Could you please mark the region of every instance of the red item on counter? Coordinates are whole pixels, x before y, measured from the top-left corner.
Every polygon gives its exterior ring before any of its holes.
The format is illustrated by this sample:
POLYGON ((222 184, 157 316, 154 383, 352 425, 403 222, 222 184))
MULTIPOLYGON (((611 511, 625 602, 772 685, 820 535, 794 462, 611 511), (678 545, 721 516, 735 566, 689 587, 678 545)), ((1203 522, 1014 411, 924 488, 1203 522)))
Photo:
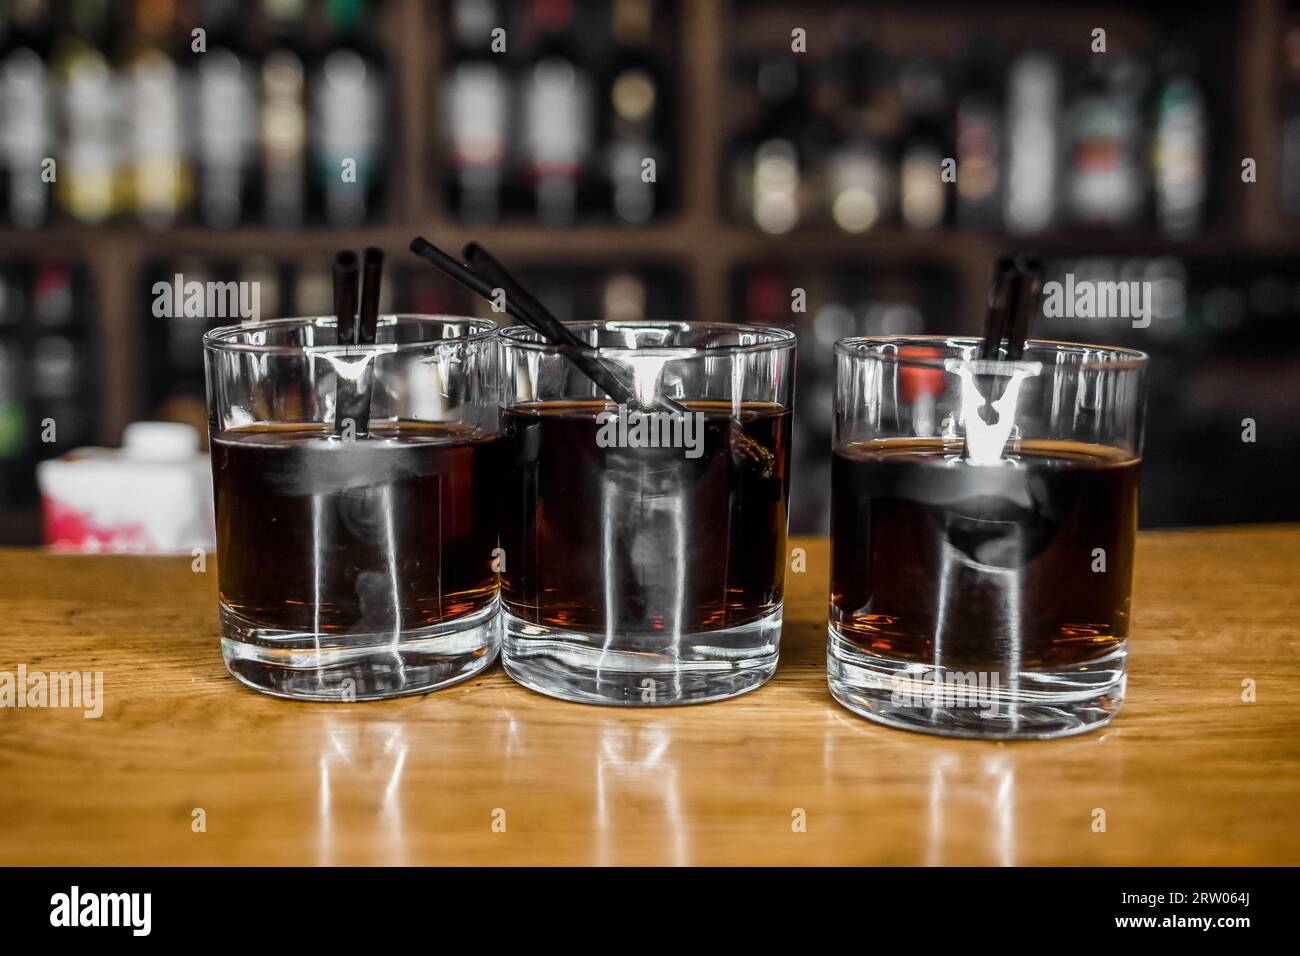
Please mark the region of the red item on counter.
POLYGON ((903 401, 911 404, 923 396, 937 397, 943 393, 945 386, 945 373, 941 365, 944 353, 941 348, 925 346, 905 346, 898 350, 899 359, 908 359, 935 360, 939 367, 932 368, 900 363, 900 396, 903 401))

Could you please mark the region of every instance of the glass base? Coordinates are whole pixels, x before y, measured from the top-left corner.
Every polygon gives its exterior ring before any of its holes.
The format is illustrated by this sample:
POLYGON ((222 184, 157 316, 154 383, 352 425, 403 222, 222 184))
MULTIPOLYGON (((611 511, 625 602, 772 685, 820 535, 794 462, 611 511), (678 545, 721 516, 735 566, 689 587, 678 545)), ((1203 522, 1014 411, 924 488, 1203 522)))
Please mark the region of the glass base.
POLYGON ((828 681, 833 697, 849 709, 873 721, 896 728, 954 737, 1000 739, 1049 739, 1088 732, 1108 723, 1122 706, 1126 684, 1126 645, 1122 644, 1104 657, 1062 669, 1022 671, 1014 674, 951 669, 866 654, 842 638, 831 625, 828 649, 828 681))
MULTIPOLYGON (((619 636, 619 648, 606 648, 606 634, 588 634, 536 625, 503 612, 506 629, 502 652, 503 667, 512 679, 535 691, 572 702, 633 706, 667 706, 708 702, 729 698, 759 687, 771 677, 777 667, 783 608, 779 605, 761 619, 733 628, 682 635, 671 648, 634 646, 637 639, 619 636)), ((655 634, 652 641, 661 645, 666 638, 655 634)))
POLYGON ((393 632, 326 634, 269 629, 257 625, 222 604, 220 610, 223 655, 228 672, 246 686, 270 695, 301 700, 341 702, 372 700, 425 693, 462 681, 490 666, 500 645, 501 621, 498 601, 488 607, 450 622, 400 632, 395 641, 393 632))

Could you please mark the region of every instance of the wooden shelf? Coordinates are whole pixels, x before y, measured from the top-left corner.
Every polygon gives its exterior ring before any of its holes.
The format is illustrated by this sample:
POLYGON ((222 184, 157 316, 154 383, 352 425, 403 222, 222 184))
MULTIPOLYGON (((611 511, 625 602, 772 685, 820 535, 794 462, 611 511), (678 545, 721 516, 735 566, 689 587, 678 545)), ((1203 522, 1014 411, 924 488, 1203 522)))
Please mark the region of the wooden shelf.
POLYGON ((919 257, 951 259, 960 255, 956 247, 969 245, 998 250, 1014 244, 1062 254, 1091 252, 1101 255, 1293 255, 1300 251, 1300 233, 1279 232, 1266 236, 1217 233, 1181 239, 1154 233, 1067 230, 1018 235, 1000 231, 967 231, 950 228, 920 231, 886 227, 855 234, 813 224, 784 234, 770 235, 742 225, 715 223, 704 229, 686 218, 666 219, 652 225, 582 224, 566 228, 545 227, 528 220, 477 226, 431 218, 428 222, 343 230, 322 229, 276 230, 253 228, 218 230, 186 226, 158 234, 130 225, 95 227, 56 225, 37 230, 0 229, 0 249, 9 255, 54 256, 88 261, 93 265, 107 247, 143 259, 195 254, 243 258, 253 254, 282 258, 319 255, 362 242, 378 245, 395 254, 406 249, 412 237, 422 233, 450 250, 472 239, 526 260, 571 259, 589 263, 639 257, 677 259, 689 270, 702 250, 696 248, 707 238, 710 258, 744 260, 776 255, 798 262, 829 256, 847 256, 889 261, 919 257))

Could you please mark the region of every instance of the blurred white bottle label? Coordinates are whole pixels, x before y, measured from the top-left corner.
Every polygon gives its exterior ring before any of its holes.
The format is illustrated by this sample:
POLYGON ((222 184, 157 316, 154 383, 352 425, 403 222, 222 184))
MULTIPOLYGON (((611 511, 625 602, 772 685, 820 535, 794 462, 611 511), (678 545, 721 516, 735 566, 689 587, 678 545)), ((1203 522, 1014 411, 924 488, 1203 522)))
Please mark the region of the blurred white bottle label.
POLYGON ((536 182, 539 216, 547 223, 563 224, 572 220, 575 211, 577 179, 592 144, 592 89, 586 74, 576 70, 571 62, 561 57, 551 56, 540 61, 532 71, 524 95, 524 150, 536 182))
POLYGON ((182 146, 179 79, 175 64, 164 54, 154 49, 142 53, 132 67, 130 77, 132 107, 131 132, 134 155, 134 188, 137 214, 144 223, 152 228, 162 228, 174 221, 182 189, 180 166, 182 146))
POLYGON ((1055 215, 1056 180, 1061 80, 1055 61, 1044 54, 1028 54, 1015 61, 1008 83, 1008 123, 1009 175, 1007 179, 1005 215, 1007 227, 1014 232, 1026 233, 1040 231, 1051 225, 1055 215))
POLYGON ((498 213, 501 166, 504 157, 508 102, 506 85, 497 66, 489 62, 471 61, 459 65, 450 78, 445 99, 446 119, 460 183, 462 214, 477 222, 494 220, 498 213))
POLYGON ((60 181, 65 184, 68 210, 75 217, 88 223, 99 223, 113 212, 113 183, 116 171, 116 157, 112 130, 117 126, 117 106, 113 77, 103 57, 94 51, 73 57, 68 68, 65 90, 67 168, 60 181))
POLYGON ((317 130, 316 151, 322 170, 327 219, 335 226, 357 226, 365 217, 366 188, 374 173, 383 106, 379 78, 362 57, 352 50, 340 49, 329 54, 324 61, 320 78, 313 88, 313 128, 317 130), (355 177, 346 179, 343 174, 344 162, 355 163, 355 177))
POLYGON ((199 117, 197 144, 203 175, 201 202, 203 218, 211 226, 225 228, 237 225, 242 214, 242 192, 244 172, 251 154, 255 113, 252 71, 229 49, 216 49, 201 57, 198 70, 198 95, 199 117))
POLYGON ((51 186, 42 179, 42 165, 50 145, 50 112, 47 88, 47 75, 43 61, 33 50, 23 48, 14 51, 5 60, 0 81, 3 85, 0 97, 0 140, 3 144, 4 159, 9 171, 9 216, 17 226, 28 228, 42 224, 48 216, 48 192, 51 186))

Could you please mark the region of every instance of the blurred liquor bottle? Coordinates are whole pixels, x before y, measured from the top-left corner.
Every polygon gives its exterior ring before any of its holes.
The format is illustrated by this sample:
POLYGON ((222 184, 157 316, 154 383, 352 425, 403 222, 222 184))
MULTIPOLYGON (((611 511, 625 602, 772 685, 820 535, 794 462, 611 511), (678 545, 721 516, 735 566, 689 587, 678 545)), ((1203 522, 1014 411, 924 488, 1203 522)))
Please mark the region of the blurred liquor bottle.
POLYGON ((58 167, 57 183, 61 206, 72 218, 89 223, 101 223, 116 211, 118 199, 115 185, 118 169, 117 145, 114 135, 118 113, 110 61, 106 51, 110 50, 109 11, 107 0, 83 0, 70 7, 71 30, 56 41, 54 53, 54 73, 61 90, 64 127, 63 155, 58 167))
POLYGON ((305 12, 305 0, 264 0, 263 9, 270 48, 261 64, 261 91, 260 114, 262 208, 265 224, 278 228, 298 228, 305 219, 306 184, 305 163, 307 128, 305 101, 305 47, 302 30, 305 12))
POLYGON ((363 32, 366 9, 365 0, 327 0, 325 11, 331 46, 310 80, 311 151, 315 185, 326 224, 336 228, 356 228, 374 213, 381 191, 380 165, 385 155, 383 139, 386 125, 386 80, 383 64, 363 32))
POLYGON ((1169 235, 1180 238, 1194 234, 1202 228, 1207 194, 1207 170, 1208 118, 1204 97, 1197 82, 1194 61, 1186 51, 1176 49, 1166 52, 1161 61, 1162 76, 1155 105, 1152 152, 1156 228, 1169 235))
POLYGON ((808 77, 803 62, 788 52, 760 53, 756 59, 741 63, 741 72, 756 88, 758 99, 758 116, 750 127, 742 131, 732 143, 734 196, 733 200, 738 217, 754 223, 762 232, 781 235, 795 228, 803 215, 804 197, 803 173, 811 158, 799 152, 810 110, 808 77))
POLYGON ((535 36, 536 60, 523 76, 522 105, 522 149, 526 173, 532 187, 536 218, 548 226, 570 226, 576 219, 583 200, 589 192, 589 175, 595 136, 595 83, 574 32, 574 7, 571 0, 532 0, 523 10, 523 29, 526 35, 535 36))
POLYGON ((1053 226, 1057 219, 1058 173, 1061 159, 1058 133, 1061 107, 1062 81, 1058 62, 1044 52, 1028 52, 1013 60, 1007 83, 1007 174, 1004 198, 1003 217, 1008 230, 1021 234, 1038 232, 1053 226))
POLYGON ((246 46, 240 5, 232 0, 201 0, 201 18, 206 34, 206 51, 197 54, 197 123, 195 146, 199 180, 199 213, 204 224, 214 228, 232 228, 245 219, 251 196, 251 169, 256 131, 256 68, 246 46))
POLYGON ((1116 57, 1094 59, 1074 96, 1067 115, 1065 136, 1069 158, 1066 186, 1066 198, 1073 220, 1082 224, 1131 229, 1141 219, 1148 185, 1143 157, 1146 145, 1141 110, 1145 80, 1141 66, 1134 60, 1116 57))
POLYGON ((664 165, 670 160, 662 141, 665 131, 660 127, 661 104, 668 78, 651 52, 656 14, 654 0, 613 0, 610 7, 610 29, 613 39, 612 67, 608 70, 605 129, 602 138, 606 145, 606 172, 610 189, 609 206, 618 221, 636 224, 647 222, 655 215, 659 203, 657 197, 662 177, 673 175, 664 165))
POLYGON ((496 222, 501 212, 503 181, 506 171, 510 109, 510 82, 508 71, 509 33, 493 33, 506 27, 493 0, 456 0, 453 9, 453 29, 456 51, 442 103, 455 173, 452 204, 459 218, 470 223, 496 222))
POLYGON ((894 220, 898 194, 898 145, 904 123, 904 107, 891 65, 869 39, 864 30, 847 21, 841 28, 846 36, 833 58, 832 69, 839 98, 833 109, 823 110, 837 118, 833 128, 817 119, 823 111, 815 109, 800 132, 800 153, 810 168, 819 156, 825 155, 825 215, 845 232, 859 233, 894 220))
POLYGON ((957 198, 956 212, 957 224, 963 228, 978 229, 995 228, 1001 224, 1002 169, 1003 115, 998 68, 992 46, 986 41, 972 41, 965 55, 963 68, 964 86, 957 103, 956 118, 957 198))
POLYGON ((15 225, 26 228, 39 226, 48 219, 50 190, 54 189, 46 174, 45 160, 52 159, 54 133, 51 120, 50 83, 46 67, 53 36, 49 4, 44 0, 14 0, 9 9, 9 30, 0 52, 0 162, 4 165, 7 219, 15 225))
POLYGON ((178 68, 168 52, 175 25, 174 0, 136 0, 133 49, 129 55, 127 70, 129 121, 129 153, 126 164, 129 182, 127 191, 139 220, 150 228, 161 229, 171 225, 186 206, 191 188, 184 141, 182 89, 178 68))
POLYGON ((954 156, 947 118, 949 107, 948 81, 939 62, 928 58, 916 58, 903 65, 899 77, 900 94, 907 116, 900 160, 899 181, 901 219, 906 227, 917 230, 927 230, 943 225, 947 219, 951 178, 945 180, 943 166, 945 160, 954 156))

